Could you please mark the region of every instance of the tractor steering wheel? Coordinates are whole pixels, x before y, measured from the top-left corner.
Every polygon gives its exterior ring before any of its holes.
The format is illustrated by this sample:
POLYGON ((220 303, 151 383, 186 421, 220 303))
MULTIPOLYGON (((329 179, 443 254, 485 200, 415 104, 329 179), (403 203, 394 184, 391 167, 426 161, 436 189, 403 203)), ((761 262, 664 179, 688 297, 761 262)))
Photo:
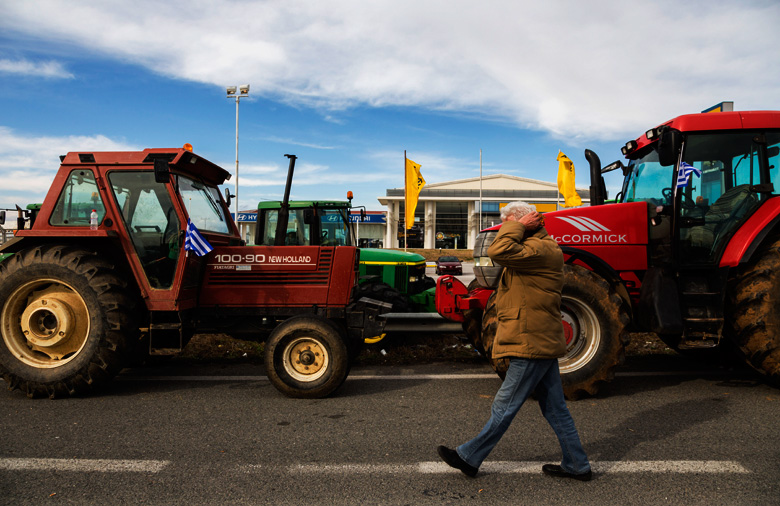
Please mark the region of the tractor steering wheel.
POLYGON ((671 205, 673 197, 673 191, 671 187, 667 187, 662 189, 662 195, 664 199, 665 203, 665 205, 671 205))

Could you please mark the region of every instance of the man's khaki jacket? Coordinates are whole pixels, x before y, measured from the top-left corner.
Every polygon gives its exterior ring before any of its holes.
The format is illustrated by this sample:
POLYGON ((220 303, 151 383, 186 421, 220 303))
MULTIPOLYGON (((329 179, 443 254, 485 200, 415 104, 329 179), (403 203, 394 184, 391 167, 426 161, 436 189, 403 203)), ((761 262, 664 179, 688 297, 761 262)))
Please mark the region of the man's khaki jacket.
POLYGON ((497 289, 496 302, 498 325, 493 350, 493 358, 516 357, 535 359, 550 359, 562 357, 567 349, 561 319, 561 292, 563 284, 563 255, 556 241, 549 236, 543 227, 525 237, 526 226, 514 221, 505 221, 488 250, 491 259, 505 267, 497 289))

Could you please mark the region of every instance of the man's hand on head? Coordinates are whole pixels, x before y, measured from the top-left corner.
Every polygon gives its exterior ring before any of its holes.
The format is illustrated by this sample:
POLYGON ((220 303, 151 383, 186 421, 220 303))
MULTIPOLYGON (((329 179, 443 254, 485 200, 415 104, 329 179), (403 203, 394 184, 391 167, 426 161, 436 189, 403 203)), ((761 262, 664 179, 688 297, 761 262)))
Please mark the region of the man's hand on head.
POLYGON ((541 228, 543 224, 543 215, 537 212, 533 212, 528 214, 527 214, 518 220, 514 220, 525 225, 527 229, 532 231, 541 228))

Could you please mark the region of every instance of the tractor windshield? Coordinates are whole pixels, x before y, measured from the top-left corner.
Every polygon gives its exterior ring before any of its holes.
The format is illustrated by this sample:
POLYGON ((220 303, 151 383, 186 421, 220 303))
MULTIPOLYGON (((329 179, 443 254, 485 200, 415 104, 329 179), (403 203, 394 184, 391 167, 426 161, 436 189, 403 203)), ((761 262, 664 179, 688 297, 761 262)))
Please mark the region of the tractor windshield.
POLYGON ((647 201, 657 205, 671 205, 672 187, 674 172, 673 167, 665 167, 660 164, 656 150, 649 150, 644 156, 630 161, 628 166, 630 171, 624 182, 623 193, 623 202, 647 201))
POLYGON ((351 245, 354 243, 351 232, 351 227, 346 214, 347 210, 343 209, 321 209, 319 212, 321 224, 321 244, 325 246, 336 246, 351 245))
POLYGON ((223 208, 220 204, 220 195, 216 187, 206 185, 183 176, 178 176, 178 188, 190 219, 199 230, 227 234, 229 233, 228 223, 223 208))

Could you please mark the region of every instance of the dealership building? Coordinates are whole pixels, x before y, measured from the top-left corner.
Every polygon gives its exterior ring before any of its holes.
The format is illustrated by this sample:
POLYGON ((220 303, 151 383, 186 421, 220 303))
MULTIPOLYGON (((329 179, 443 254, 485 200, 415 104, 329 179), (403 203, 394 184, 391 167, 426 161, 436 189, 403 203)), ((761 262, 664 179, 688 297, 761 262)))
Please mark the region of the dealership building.
MULTIPOLYGON (((500 209, 507 203, 520 200, 535 205, 539 212, 547 212, 562 208, 563 202, 555 183, 501 174, 429 184, 421 190, 414 216, 414 227, 406 233, 406 246, 414 248, 439 249, 472 249, 479 230, 500 223, 500 209)), ((377 200, 386 207, 386 225, 383 248, 404 248, 404 188, 386 189, 386 195, 377 200)), ((589 205, 589 189, 577 188, 584 205, 589 205)))
MULTIPOLYGON (((408 248, 445 249, 472 249, 479 230, 500 223, 500 209, 509 202, 521 200, 535 205, 540 212, 547 212, 562 208, 563 199, 558 192, 556 183, 508 175, 499 174, 473 178, 426 184, 419 196, 412 229, 405 231, 404 188, 387 189, 385 196, 378 197, 379 203, 386 207, 386 211, 369 211, 363 220, 359 220, 359 213, 353 213, 350 218, 355 225, 359 247, 403 248, 405 241, 408 248)), ((241 212, 237 219, 242 236, 249 244, 253 243, 255 212, 241 212)), ((577 192, 585 205, 589 205, 589 189, 577 188, 577 192)))

